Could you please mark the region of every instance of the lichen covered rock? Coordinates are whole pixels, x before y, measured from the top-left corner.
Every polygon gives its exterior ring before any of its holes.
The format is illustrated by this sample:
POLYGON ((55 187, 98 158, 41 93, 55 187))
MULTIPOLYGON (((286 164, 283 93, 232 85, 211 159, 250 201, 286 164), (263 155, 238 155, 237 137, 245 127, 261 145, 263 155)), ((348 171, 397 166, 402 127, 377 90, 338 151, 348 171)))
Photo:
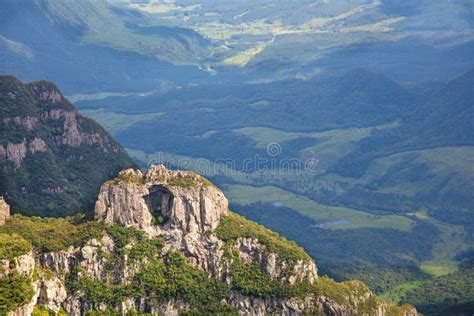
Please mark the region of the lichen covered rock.
POLYGON ((144 230, 151 234, 158 234, 162 231, 178 230, 185 234, 200 233, 217 228, 220 216, 228 212, 228 202, 223 193, 201 176, 190 172, 168 170, 163 166, 154 166, 145 174, 138 170, 131 169, 121 172, 117 179, 106 183, 102 188, 96 206, 96 218, 107 223, 115 223, 127 227, 134 226, 144 230), (157 221, 162 221, 162 225, 155 225, 157 221))

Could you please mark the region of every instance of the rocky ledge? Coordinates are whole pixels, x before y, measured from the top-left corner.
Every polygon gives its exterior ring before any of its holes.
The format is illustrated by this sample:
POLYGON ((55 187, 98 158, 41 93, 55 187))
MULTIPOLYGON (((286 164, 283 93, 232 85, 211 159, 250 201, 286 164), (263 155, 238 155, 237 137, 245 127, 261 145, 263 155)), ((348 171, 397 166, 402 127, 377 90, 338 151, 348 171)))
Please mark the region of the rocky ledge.
MULTIPOLYGON (((360 282, 337 283, 325 277, 318 277, 316 265, 300 247, 270 231, 229 211, 228 202, 223 193, 206 179, 192 172, 167 170, 164 166, 155 166, 145 173, 132 169, 121 172, 116 179, 106 182, 101 188, 95 210, 96 221, 78 224, 81 228, 73 228, 79 239, 71 241, 60 250, 50 251, 36 247, 15 258, 17 272, 31 278, 31 295, 9 315, 27 315, 36 308, 71 315, 102 312, 117 314, 135 313, 177 315, 186 313, 197 314, 230 314, 259 315, 272 314, 301 315, 307 313, 321 315, 416 315, 416 310, 407 306, 401 308, 382 303, 360 282)), ((12 216, 3 227, 7 233, 9 225, 25 225, 30 219, 12 216)))

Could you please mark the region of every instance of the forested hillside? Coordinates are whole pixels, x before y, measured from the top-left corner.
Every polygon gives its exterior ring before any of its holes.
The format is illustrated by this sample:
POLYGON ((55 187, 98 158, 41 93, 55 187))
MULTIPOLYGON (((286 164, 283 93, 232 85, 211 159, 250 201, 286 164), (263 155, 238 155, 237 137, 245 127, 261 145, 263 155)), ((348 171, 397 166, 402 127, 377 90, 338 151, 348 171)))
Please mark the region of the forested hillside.
POLYGON ((472 134, 472 71, 445 84, 402 85, 382 76, 358 68, 339 78, 240 85, 215 85, 193 87, 140 97, 114 97, 76 103, 83 113, 100 121, 127 147, 130 153, 144 165, 151 161, 159 161, 174 166, 204 173, 222 186, 235 210, 299 242, 320 264, 321 270, 338 279, 360 278, 381 294, 399 285, 457 271, 459 253, 472 247, 472 188, 474 170, 472 134), (258 166, 254 161, 256 156, 264 159, 258 166), (273 145, 277 150, 276 155, 270 151, 273 145))
POLYGON ((25 84, 10 76, 0 76, 0 193, 12 207, 14 213, 21 212, 28 215, 59 216, 72 215, 80 212, 91 214, 101 184, 124 168, 132 166, 132 161, 122 147, 96 122, 79 114, 74 107, 61 93, 53 83, 42 81, 25 84))

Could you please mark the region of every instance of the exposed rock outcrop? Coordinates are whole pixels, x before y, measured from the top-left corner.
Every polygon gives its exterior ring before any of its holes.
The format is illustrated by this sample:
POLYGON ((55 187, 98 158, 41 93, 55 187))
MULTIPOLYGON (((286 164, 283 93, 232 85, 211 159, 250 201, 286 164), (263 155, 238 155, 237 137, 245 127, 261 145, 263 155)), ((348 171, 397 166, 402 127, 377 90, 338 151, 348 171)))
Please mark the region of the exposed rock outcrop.
MULTIPOLYGON (((0 278, 10 274, 15 273, 22 276, 25 276, 33 280, 34 275, 35 271, 35 257, 32 251, 30 253, 16 257, 11 261, 7 259, 0 260, 0 269, 1 267, 0 278)), ((13 311, 8 312, 6 316, 28 316, 32 315, 35 304, 36 305, 39 292, 39 284, 38 280, 34 280, 31 284, 33 295, 29 303, 20 307, 13 311)))
POLYGON ((84 144, 89 145, 98 144, 106 153, 109 149, 110 145, 106 136, 96 133, 81 132, 79 126, 81 120, 83 120, 75 110, 67 109, 56 109, 43 113, 43 118, 56 121, 63 121, 63 133, 60 135, 53 136, 53 141, 58 145, 65 145, 73 147, 78 147, 84 144))
POLYGON ((10 216, 10 207, 6 202, 3 197, 0 197, 0 226, 5 224, 5 222, 10 216))
POLYGON ((38 152, 45 152, 47 149, 46 143, 40 138, 34 138, 31 142, 27 143, 26 139, 19 143, 7 143, 6 150, 3 145, 0 145, 0 160, 6 159, 13 162, 16 168, 20 167, 22 162, 25 158, 28 152, 34 154, 38 152))
MULTIPOLYGON (((35 258, 32 253, 16 258, 16 270, 25 275, 32 275, 34 270, 38 270, 38 277, 33 283, 34 297, 30 303, 9 314, 13 316, 30 315, 35 304, 39 304, 48 310, 56 312, 63 310, 70 315, 84 315, 88 310, 112 311, 117 314, 125 314, 130 310, 143 313, 177 315, 195 308, 179 291, 172 296, 166 294, 175 287, 184 286, 180 291, 193 293, 196 287, 189 275, 206 274, 201 283, 211 277, 228 291, 216 304, 227 307, 244 315, 300 315, 312 313, 334 316, 384 316, 389 314, 389 306, 376 301, 375 297, 362 283, 354 281, 337 288, 337 282, 324 278, 318 278, 316 265, 302 249, 259 226, 229 212, 227 200, 221 191, 204 178, 191 172, 169 170, 162 166, 153 166, 145 174, 138 170, 131 169, 121 172, 117 178, 102 185, 96 205, 96 219, 103 224, 102 237, 92 237, 83 243, 61 251, 38 253, 35 258), (171 261, 189 268, 177 265, 168 271, 165 266, 171 261), (171 278, 171 290, 163 282, 166 277, 171 278), (222 231, 222 223, 227 221, 227 229, 235 232, 222 231), (146 271, 152 261, 159 265, 146 271), (144 277, 150 284, 140 285, 144 277), (184 255, 182 263, 176 253, 184 255), (153 240, 159 241, 159 246, 153 246, 153 240)), ((417 311, 407 308, 390 314, 401 316, 415 316, 417 311)), ((0 271, 8 271, 10 263, 3 260, 0 264, 0 271)), ((207 304, 207 296, 201 303, 207 304)))
POLYGON ((74 214, 80 210, 93 210, 98 191, 103 182, 115 175, 121 170, 133 166, 133 162, 122 147, 100 126, 92 120, 82 116, 67 99, 63 96, 55 85, 46 81, 39 81, 25 84, 11 76, 0 76, 0 128, 2 132, 2 138, 0 142, 0 177, 3 181, 0 195, 8 194, 13 211, 31 215, 50 216, 61 216, 74 214), (37 203, 37 199, 50 199, 46 202, 37 203), (43 193, 48 193, 43 196, 37 196, 43 193))
POLYGON ((222 265, 223 257, 223 251, 215 251, 222 246, 222 241, 204 234, 216 228, 219 223, 219 218, 228 212, 228 202, 223 193, 208 181, 199 175, 189 172, 168 170, 163 166, 154 166, 145 174, 138 170, 131 169, 121 172, 118 178, 104 184, 100 192, 96 206, 96 219, 109 224, 115 223, 127 227, 135 227, 144 231, 151 237, 161 236, 166 241, 165 249, 169 249, 183 251, 195 265, 217 277, 222 277, 225 269, 222 265), (162 220, 162 224, 156 223, 162 220))
POLYGON ((38 118, 33 116, 16 116, 14 117, 10 117, 3 119, 4 124, 7 125, 16 124, 14 125, 20 126, 24 128, 29 132, 33 131, 37 128, 38 124, 38 118))
POLYGON ((26 156, 27 152, 26 140, 21 141, 23 142, 17 143, 9 143, 7 144, 6 153, 6 158, 14 163, 17 168, 20 167, 21 163, 26 156))
POLYGON ((40 138, 35 137, 30 143, 29 146, 29 151, 33 154, 39 152, 45 152, 47 149, 47 147, 44 141, 40 138))
POLYGON ((96 219, 109 223, 114 223, 128 227, 133 226, 143 229, 151 235, 160 234, 161 231, 168 231, 177 230, 184 233, 203 233, 208 230, 216 229, 220 216, 228 211, 228 202, 223 193, 199 175, 189 172, 175 171, 169 170, 162 166, 154 166, 144 175, 138 170, 128 170, 121 173, 118 178, 120 180, 106 183, 102 188, 96 206, 96 219), (163 226, 158 227, 152 224, 153 214, 162 216, 168 220, 163 226))

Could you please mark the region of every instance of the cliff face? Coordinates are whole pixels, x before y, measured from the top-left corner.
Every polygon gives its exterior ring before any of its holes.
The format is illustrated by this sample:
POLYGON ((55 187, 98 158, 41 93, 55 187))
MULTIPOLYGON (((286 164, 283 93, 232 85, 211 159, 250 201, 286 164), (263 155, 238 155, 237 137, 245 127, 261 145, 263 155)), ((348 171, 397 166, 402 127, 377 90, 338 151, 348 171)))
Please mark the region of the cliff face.
POLYGON ((3 197, 0 197, 0 225, 6 224, 5 223, 5 222, 10 216, 10 207, 5 201, 3 197))
MULTIPOLYGON (((199 175, 190 172, 172 171, 160 166, 151 168, 146 174, 132 169, 123 172, 115 179, 107 182, 102 186, 96 205, 96 221, 80 227, 95 227, 94 233, 89 229, 78 230, 81 242, 74 242, 60 250, 48 251, 37 249, 24 255, 30 259, 15 266, 28 275, 37 274, 31 281, 32 295, 10 315, 27 315, 34 307, 57 312, 64 311, 71 315, 82 315, 89 311, 105 311, 121 314, 131 311, 153 314, 177 315, 187 312, 197 314, 230 314, 263 315, 271 313, 293 315, 307 313, 331 315, 417 315, 411 308, 400 308, 383 304, 360 282, 337 283, 324 277, 318 277, 316 265, 302 249, 272 232, 229 211, 227 200, 221 191, 199 175)), ((5 232, 16 223, 28 220, 13 216, 3 228, 5 232)))
POLYGON ((0 194, 11 204, 13 212, 21 212, 25 214, 48 216, 61 216, 81 212, 91 212, 100 186, 106 180, 116 175, 117 172, 132 165, 131 160, 121 146, 102 128, 92 120, 82 117, 61 93, 54 84, 45 81, 41 81, 25 84, 10 76, 0 76, 0 194))

